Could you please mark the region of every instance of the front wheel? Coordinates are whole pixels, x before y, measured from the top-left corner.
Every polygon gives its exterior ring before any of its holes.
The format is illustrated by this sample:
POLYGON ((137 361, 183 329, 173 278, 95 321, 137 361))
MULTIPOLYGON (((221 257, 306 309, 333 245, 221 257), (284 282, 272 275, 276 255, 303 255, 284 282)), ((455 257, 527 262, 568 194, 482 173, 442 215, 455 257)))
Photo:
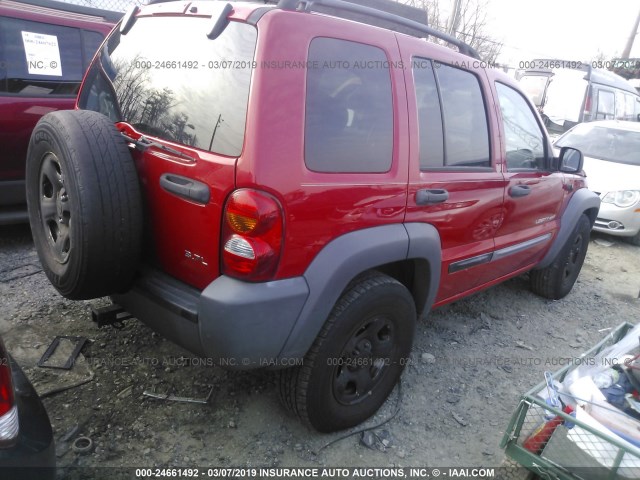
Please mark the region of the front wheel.
POLYGON ((304 422, 321 432, 330 432, 355 426, 373 415, 385 401, 397 382, 408 359, 412 344, 416 321, 416 309, 412 296, 403 285, 391 277, 378 273, 374 273, 351 284, 334 307, 329 317, 305 358, 302 366, 280 372, 280 394, 284 405, 299 416, 304 422))
POLYGON ((591 222, 586 215, 582 214, 569 238, 550 266, 530 272, 530 282, 532 291, 541 296, 554 300, 562 298, 570 292, 581 270, 587 252, 591 228, 591 222))

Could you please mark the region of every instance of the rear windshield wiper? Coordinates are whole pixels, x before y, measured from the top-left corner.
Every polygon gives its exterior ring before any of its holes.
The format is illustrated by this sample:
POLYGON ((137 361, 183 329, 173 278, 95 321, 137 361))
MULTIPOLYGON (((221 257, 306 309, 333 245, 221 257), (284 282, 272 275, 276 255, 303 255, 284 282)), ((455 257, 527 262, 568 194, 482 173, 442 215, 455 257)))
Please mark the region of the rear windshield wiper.
POLYGON ((171 154, 188 160, 195 161, 193 157, 178 150, 164 145, 158 142, 154 141, 143 135, 140 136, 137 140, 121 132, 122 135, 125 139, 127 141, 134 145, 137 150, 144 152, 150 147, 154 147, 171 154))

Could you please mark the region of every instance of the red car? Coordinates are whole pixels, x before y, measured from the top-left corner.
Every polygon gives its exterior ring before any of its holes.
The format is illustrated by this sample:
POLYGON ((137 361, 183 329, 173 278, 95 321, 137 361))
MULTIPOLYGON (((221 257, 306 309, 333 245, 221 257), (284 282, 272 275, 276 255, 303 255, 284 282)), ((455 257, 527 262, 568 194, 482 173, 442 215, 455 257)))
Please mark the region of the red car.
POLYGON ((339 0, 280 0, 278 4, 174 1, 132 9, 111 34, 84 79, 76 111, 55 112, 42 117, 31 138, 26 169, 30 224, 45 273, 61 294, 74 300, 105 296, 183 347, 232 369, 280 368, 280 390, 284 404, 315 429, 330 431, 350 427, 371 416, 387 398, 408 360, 418 315, 529 271, 533 291, 554 300, 569 294, 582 267, 600 199, 586 188, 581 152, 565 147, 556 158, 537 110, 511 78, 486 66, 471 47, 445 34, 401 16, 339 0), (459 51, 425 41, 424 36, 440 37, 459 51), (362 14, 364 23, 343 19, 343 12, 362 14), (413 37, 394 27, 409 27, 419 32, 413 37))
POLYGON ((74 108, 76 96, 84 73, 98 47, 122 14, 48 0, 0 0, 0 224, 27 221, 24 178, 27 147, 32 130, 42 115, 54 111, 74 108))

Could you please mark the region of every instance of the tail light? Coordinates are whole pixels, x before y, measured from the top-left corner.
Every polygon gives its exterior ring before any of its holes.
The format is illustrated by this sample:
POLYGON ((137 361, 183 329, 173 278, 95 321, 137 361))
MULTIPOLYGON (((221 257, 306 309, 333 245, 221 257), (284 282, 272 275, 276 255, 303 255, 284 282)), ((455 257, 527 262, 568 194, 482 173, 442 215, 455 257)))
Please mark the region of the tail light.
POLYGON ((592 99, 591 95, 592 91, 591 87, 587 87, 587 94, 585 102, 584 110, 583 115, 583 120, 581 121, 587 121, 591 120, 591 107, 592 99))
POLYGON ((278 201, 269 194, 251 189, 239 189, 230 196, 225 207, 222 234, 222 271, 227 275, 249 281, 263 281, 272 279, 277 268, 281 253, 283 230, 283 216, 281 207, 278 201))
POLYGON ((9 358, 1 339, 0 340, 0 448, 12 445, 17 436, 19 431, 18 414, 15 402, 11 371, 9 363, 9 358))

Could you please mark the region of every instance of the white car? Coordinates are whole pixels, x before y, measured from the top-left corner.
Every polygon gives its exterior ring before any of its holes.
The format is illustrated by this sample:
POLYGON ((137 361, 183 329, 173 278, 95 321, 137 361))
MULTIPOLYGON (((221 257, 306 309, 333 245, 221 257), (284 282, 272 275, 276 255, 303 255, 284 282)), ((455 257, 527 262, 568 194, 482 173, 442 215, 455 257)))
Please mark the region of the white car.
POLYGON ((631 243, 640 246, 640 123, 634 122, 609 120, 578 124, 559 138, 554 144, 555 148, 572 147, 580 150, 584 157, 584 170, 587 174, 589 188, 601 197, 601 206, 594 226, 594 230, 622 237, 631 243))

